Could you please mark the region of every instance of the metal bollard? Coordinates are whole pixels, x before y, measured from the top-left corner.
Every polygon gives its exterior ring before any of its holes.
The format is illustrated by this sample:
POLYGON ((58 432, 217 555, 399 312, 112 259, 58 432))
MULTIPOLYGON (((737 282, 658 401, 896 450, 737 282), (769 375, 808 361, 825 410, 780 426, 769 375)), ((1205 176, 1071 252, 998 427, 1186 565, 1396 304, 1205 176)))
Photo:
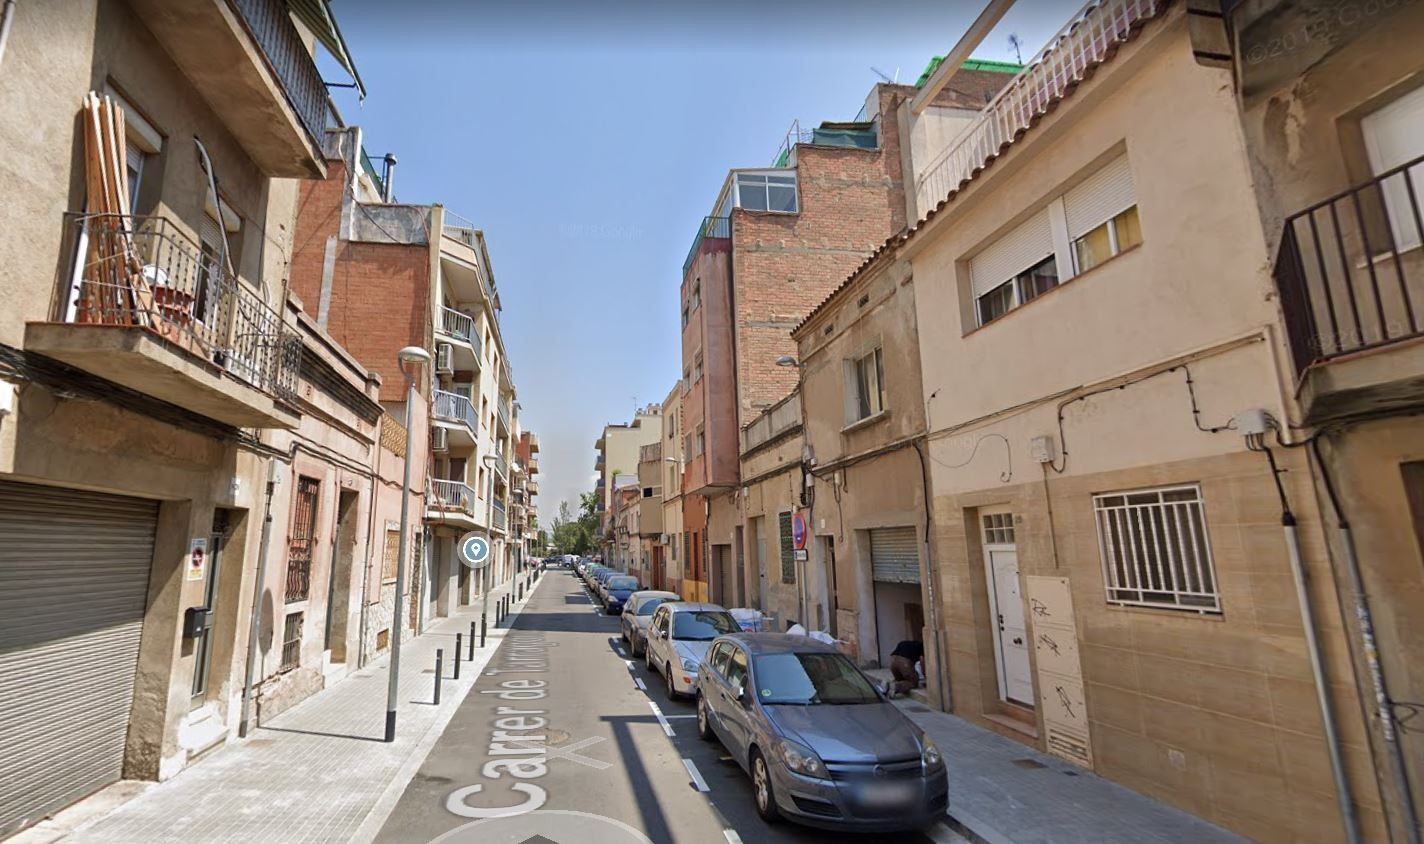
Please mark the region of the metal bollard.
POLYGON ((459 680, 461 673, 462 633, 456 633, 456 641, 453 665, 454 663, 453 679, 459 680))
MULTIPOLYGON (((475 639, 476 623, 472 620, 470 623, 470 628, 468 644, 468 654, 467 659, 473 662, 475 647, 475 639)), ((483 615, 482 617, 482 624, 483 622, 483 615)))
POLYGON ((437 649, 435 669, 433 703, 438 706, 440 703, 441 685, 443 666, 443 649, 437 649))
MULTIPOLYGON (((486 614, 482 612, 480 620, 480 646, 481 648, 485 647, 487 632, 487 621, 486 614)), ((473 638, 472 640, 472 647, 473 645, 473 638)))

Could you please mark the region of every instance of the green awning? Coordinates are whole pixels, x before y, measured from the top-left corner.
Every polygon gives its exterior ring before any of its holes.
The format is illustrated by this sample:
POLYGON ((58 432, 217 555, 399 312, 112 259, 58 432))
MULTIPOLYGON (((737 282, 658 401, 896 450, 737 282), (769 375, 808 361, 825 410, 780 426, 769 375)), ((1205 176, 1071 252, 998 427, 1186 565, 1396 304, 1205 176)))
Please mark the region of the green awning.
POLYGON ((287 0, 290 11, 305 27, 312 31, 316 38, 350 75, 362 99, 366 96, 366 90, 335 19, 331 12, 328 0, 287 0))

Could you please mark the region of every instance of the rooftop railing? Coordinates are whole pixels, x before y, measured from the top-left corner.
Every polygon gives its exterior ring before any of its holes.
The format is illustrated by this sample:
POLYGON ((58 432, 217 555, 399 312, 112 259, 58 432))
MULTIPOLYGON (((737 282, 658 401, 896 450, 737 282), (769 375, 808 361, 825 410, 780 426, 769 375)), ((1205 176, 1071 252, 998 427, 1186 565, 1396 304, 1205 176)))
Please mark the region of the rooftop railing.
POLYGON ((685 277, 697 255, 700 246, 704 238, 730 238, 730 217, 721 217, 709 216, 704 218, 698 229, 683 265, 683 273, 685 277))
POLYGON ((1314 364, 1348 353, 1365 350, 1424 335, 1424 213, 1424 160, 1423 156, 1298 212, 1286 220, 1274 273, 1297 374, 1314 364))
POLYGON ((444 235, 460 241, 473 248, 476 244, 476 236, 477 228, 473 222, 447 209, 444 214, 443 231, 444 235))
POLYGON ((280 315, 229 270, 211 245, 200 246, 166 216, 65 215, 65 239, 72 257, 72 276, 60 280, 63 286, 61 322, 142 327, 176 346, 222 369, 259 390, 290 403, 295 397, 301 357, 301 339, 282 322, 280 315))
POLYGON ((1161 0, 1091 0, 1046 44, 957 137, 922 170, 915 181, 923 212, 933 207, 1008 148, 1031 124, 1070 90, 1085 79, 1088 70, 1108 58, 1140 23, 1156 15, 1166 4, 1161 0))

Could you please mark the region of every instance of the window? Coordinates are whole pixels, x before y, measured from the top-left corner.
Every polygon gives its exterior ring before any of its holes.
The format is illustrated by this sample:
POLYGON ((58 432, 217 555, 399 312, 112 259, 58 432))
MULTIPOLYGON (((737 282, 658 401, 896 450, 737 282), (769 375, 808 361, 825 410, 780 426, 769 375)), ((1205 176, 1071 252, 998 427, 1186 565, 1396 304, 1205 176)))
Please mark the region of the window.
POLYGON ((691 302, 691 309, 695 310, 701 305, 700 290, 700 278, 695 283, 692 293, 691 302))
POLYGON ((702 380, 704 374, 704 370, 702 354, 698 352, 695 358, 693 374, 693 378, 694 382, 702 380))
POLYGON ((389 529, 386 532, 383 561, 383 571, 382 576, 384 581, 391 581, 397 578, 400 543, 399 530, 389 529))
POLYGON ((654 487, 643 487, 642 490, 642 498, 650 498, 654 497, 654 487))
POLYGON ((748 671, 748 661, 745 651, 739 648, 733 648, 727 662, 726 677, 728 684, 734 689, 741 687, 745 684, 748 671))
POLYGON ((719 674, 725 675, 727 666, 731 652, 732 646, 726 642, 720 642, 714 648, 709 663, 713 670, 719 674))
POLYGON ((849 423, 865 419, 880 413, 885 409, 883 379, 883 365, 881 349, 877 349, 850 362, 849 370, 850 388, 849 423))
POLYGON ((304 615, 301 611, 286 615, 285 619, 282 646, 282 653, 280 671, 288 671, 298 667, 300 659, 300 648, 304 615))
POLYGON ((695 454, 700 455, 704 453, 705 449, 705 433, 702 425, 698 425, 696 432, 695 447, 695 454))
POLYGON ((1012 513, 985 514, 982 519, 984 530, 984 540, 986 544, 1013 544, 1016 540, 1012 513))
MULTIPOLYGON (((1424 87, 1419 87, 1366 116, 1360 122, 1372 173, 1377 176, 1424 156, 1424 92, 1424 87)), ((1381 186, 1395 246, 1400 251, 1420 245, 1416 206, 1411 204, 1408 184, 1400 173, 1382 180, 1381 186)), ((1424 164, 1418 164, 1405 171, 1418 192, 1424 183, 1424 164)))
POLYGON ((681 313, 682 326, 685 328, 689 323, 689 319, 690 311, 688 306, 684 304, 681 313))
POLYGON ((1211 557, 1200 489, 1194 485, 1094 495, 1094 506, 1108 602, 1117 604, 1147 606, 1203 612, 1220 612, 1220 600, 1211 557))
POLYGON ((129 189, 129 206, 131 213, 136 213, 143 170, 148 155, 135 144, 130 137, 126 145, 126 172, 129 189))
POLYGON ((1131 173, 1126 155, 1120 155, 979 252, 970 261, 970 283, 974 300, 974 325, 982 326, 996 320, 1064 282, 1143 242, 1131 173))
POLYGON ((288 563, 285 596, 286 603, 292 603, 306 600, 309 596, 311 567, 315 542, 315 533, 318 511, 319 481, 302 475, 298 480, 295 505, 289 535, 288 563))
POLYGON ((771 211, 794 213, 798 211, 796 191, 796 177, 792 175, 782 175, 741 173, 736 176, 737 196, 737 206, 748 210, 771 211))

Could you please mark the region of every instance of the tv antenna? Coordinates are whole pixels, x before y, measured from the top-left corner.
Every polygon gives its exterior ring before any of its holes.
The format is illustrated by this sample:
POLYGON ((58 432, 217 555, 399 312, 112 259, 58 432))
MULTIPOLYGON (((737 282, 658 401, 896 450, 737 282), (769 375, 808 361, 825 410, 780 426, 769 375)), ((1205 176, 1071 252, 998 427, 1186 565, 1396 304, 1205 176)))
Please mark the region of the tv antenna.
POLYGON ((870 69, 885 82, 889 83, 898 84, 898 79, 900 72, 900 68, 897 67, 893 78, 871 65, 870 69))
POLYGON ((1021 50, 1022 46, 1022 39, 1015 33, 1008 34, 1008 43, 1015 51, 1017 62, 1020 66, 1023 62, 1021 50))

